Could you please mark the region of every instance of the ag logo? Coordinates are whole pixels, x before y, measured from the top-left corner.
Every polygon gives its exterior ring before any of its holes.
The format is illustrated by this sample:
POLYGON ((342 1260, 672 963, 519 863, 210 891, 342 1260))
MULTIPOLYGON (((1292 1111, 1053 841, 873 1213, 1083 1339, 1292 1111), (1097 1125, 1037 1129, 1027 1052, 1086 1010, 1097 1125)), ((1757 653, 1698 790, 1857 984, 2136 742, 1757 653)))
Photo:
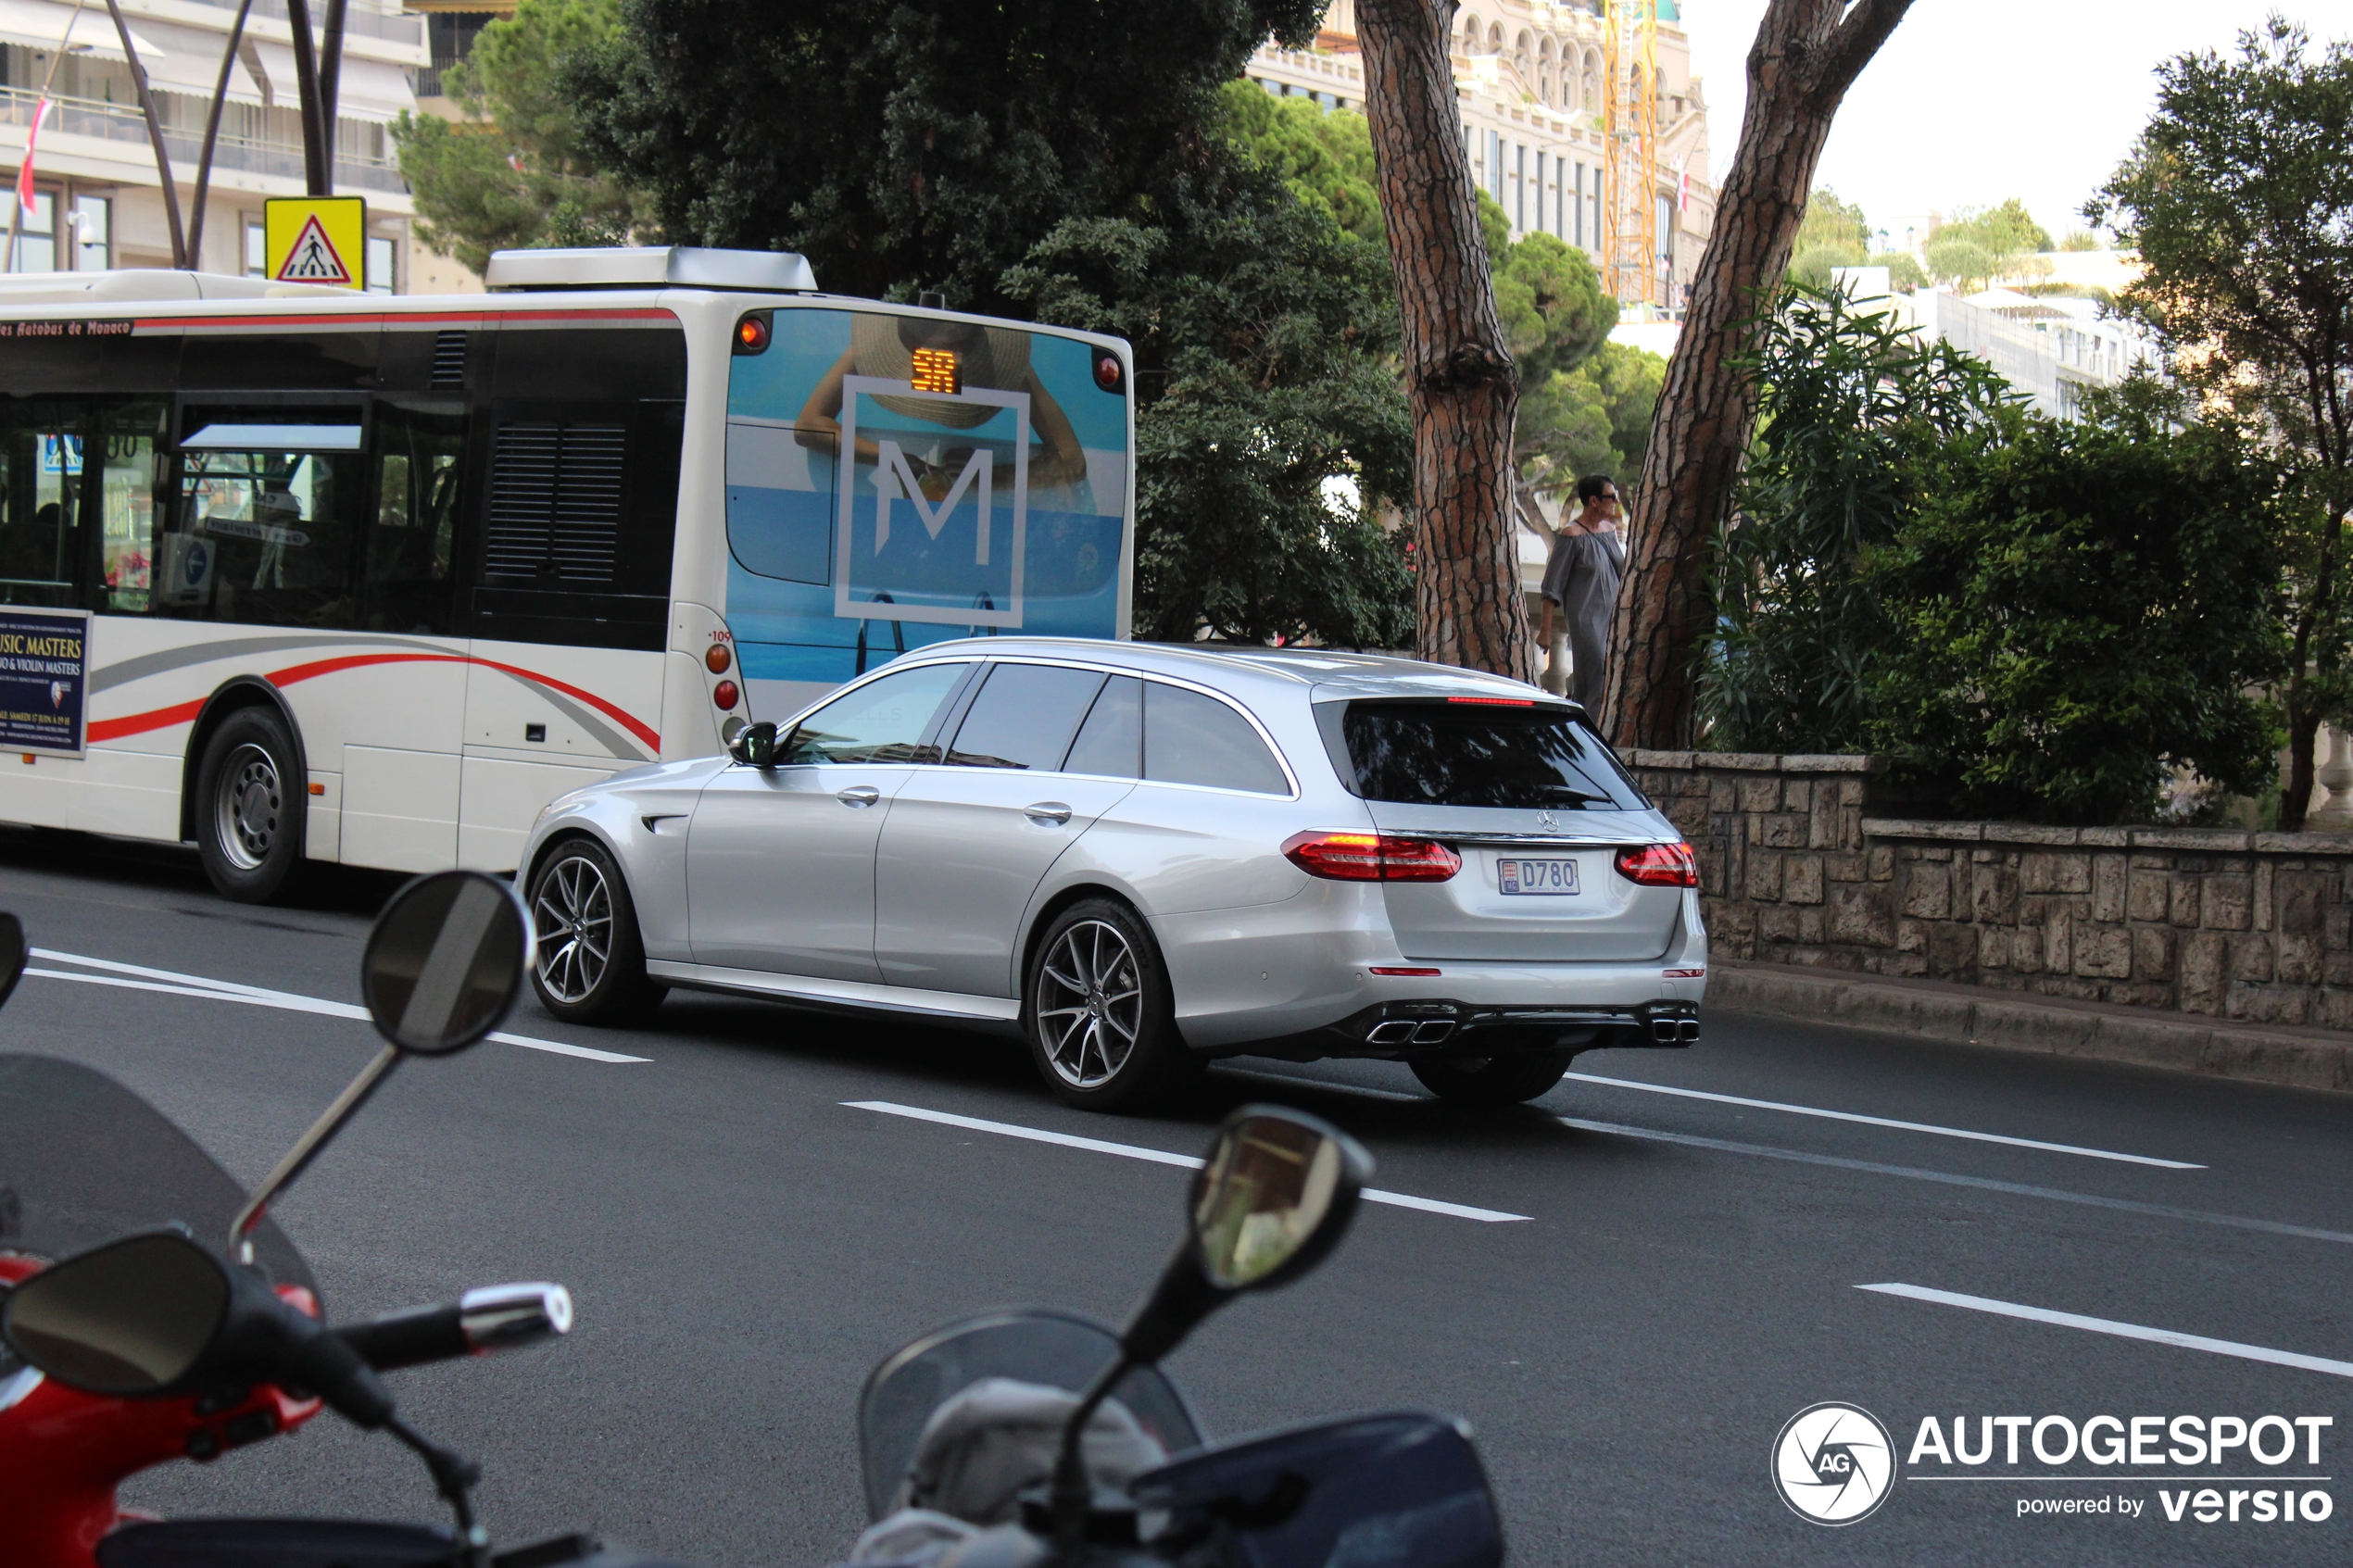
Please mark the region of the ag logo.
POLYGON ((1774 1481, 1781 1498, 1793 1511, 1810 1522, 1833 1526, 1852 1524, 1874 1512, 1885 1499, 1894 1477, 1894 1442, 1877 1417, 1855 1405, 1826 1401, 1802 1410, 1784 1425, 1776 1440, 1773 1454, 1774 1481))

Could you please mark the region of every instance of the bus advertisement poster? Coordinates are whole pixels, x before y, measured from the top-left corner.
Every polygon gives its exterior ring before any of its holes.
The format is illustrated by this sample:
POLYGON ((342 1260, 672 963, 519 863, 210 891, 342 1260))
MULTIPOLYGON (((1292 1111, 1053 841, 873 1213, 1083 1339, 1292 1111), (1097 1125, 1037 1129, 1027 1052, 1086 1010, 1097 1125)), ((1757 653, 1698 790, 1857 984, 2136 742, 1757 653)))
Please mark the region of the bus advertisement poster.
POLYGON ((0 750, 34 751, 78 757, 83 753, 87 656, 90 619, 88 612, 0 607, 0 750))

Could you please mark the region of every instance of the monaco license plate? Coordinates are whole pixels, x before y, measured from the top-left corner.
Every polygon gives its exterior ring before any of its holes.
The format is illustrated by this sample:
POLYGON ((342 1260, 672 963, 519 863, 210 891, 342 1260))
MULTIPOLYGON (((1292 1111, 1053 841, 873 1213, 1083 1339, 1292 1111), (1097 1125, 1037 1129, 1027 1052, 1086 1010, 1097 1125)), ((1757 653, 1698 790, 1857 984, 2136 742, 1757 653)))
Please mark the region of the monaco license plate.
POLYGON ((1578 862, 1572 859, 1510 859, 1498 860, 1499 891, 1507 896, 1550 896, 1579 894, 1578 862))

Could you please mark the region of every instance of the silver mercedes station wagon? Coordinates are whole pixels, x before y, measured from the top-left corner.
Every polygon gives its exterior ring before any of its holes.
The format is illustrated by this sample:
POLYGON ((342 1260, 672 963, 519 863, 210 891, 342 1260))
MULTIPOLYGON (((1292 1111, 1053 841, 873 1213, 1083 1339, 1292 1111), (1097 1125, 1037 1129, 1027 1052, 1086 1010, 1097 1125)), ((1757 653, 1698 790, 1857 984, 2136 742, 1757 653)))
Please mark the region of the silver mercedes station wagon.
POLYGON ((1109 1110, 1148 1106, 1222 1055, 1400 1059, 1437 1095, 1493 1103, 1532 1098, 1556 1084, 1574 1053, 1597 1047, 1688 1046, 1697 1035, 1706 958, 1692 853, 1571 704, 1501 677, 1386 657, 1000 636, 933 645, 842 689, 786 723, 749 725, 724 756, 642 768, 559 798, 535 825, 520 872, 536 924, 535 989, 553 1014, 587 1022, 638 1018, 673 985, 967 1024, 1025 1035, 1046 1084, 1069 1102, 1109 1110))

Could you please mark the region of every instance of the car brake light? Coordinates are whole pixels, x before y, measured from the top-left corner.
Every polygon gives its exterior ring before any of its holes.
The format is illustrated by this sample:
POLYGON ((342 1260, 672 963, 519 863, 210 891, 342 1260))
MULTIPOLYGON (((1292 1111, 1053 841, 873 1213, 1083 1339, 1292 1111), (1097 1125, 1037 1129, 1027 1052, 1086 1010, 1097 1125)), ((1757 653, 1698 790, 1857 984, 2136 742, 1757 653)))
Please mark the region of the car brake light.
POLYGON ((1465 705, 1504 706, 1531 708, 1535 705, 1534 699, 1491 696, 1452 696, 1445 699, 1451 704, 1465 705))
POLYGON ((1694 855, 1688 843, 1680 841, 1672 844, 1655 844, 1620 849, 1615 859, 1617 872, 1638 884, 1649 886, 1696 887, 1697 871, 1694 855))
POLYGON ((1446 844, 1432 840, 1361 833, 1305 832, 1293 835, 1281 846, 1284 856, 1309 874, 1328 880, 1439 882, 1450 879, 1460 870, 1461 857, 1446 844))

